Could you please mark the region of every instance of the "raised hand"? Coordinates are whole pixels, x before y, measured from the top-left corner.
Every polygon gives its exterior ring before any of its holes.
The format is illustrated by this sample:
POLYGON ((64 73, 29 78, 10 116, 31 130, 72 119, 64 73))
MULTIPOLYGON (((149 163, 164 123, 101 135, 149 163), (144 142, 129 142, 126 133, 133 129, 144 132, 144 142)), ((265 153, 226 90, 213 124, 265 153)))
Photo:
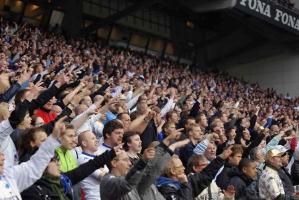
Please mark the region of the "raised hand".
POLYGON ((163 143, 167 146, 169 146, 172 142, 177 140, 179 139, 181 135, 181 131, 184 129, 182 128, 183 129, 178 129, 174 131, 166 137, 163 141, 163 143))
POLYGON ((226 160, 232 153, 232 149, 233 145, 230 146, 225 149, 224 150, 219 156, 221 159, 226 160))
POLYGON ((123 148, 123 144, 120 144, 118 145, 113 148, 115 152, 116 156, 117 156, 124 152, 123 148))
POLYGON ((228 189, 223 190, 224 197, 230 199, 234 198, 235 194, 235 190, 234 186, 230 185, 226 188, 228 189))
POLYGON ((23 72, 20 76, 17 81, 20 85, 21 84, 30 79, 30 78, 32 74, 32 70, 28 70, 28 71, 23 72))
POLYGON ((40 81, 39 80, 36 84, 31 86, 30 89, 32 93, 37 94, 42 90, 45 89, 40 85, 44 84, 40 81))
POLYGON ((186 175, 186 174, 183 173, 183 174, 177 176, 178 181, 181 183, 188 183, 188 179, 186 175))
POLYGON ((57 80, 56 86, 59 87, 60 87, 65 84, 69 81, 69 77, 63 73, 62 73, 58 75, 57 80))
POLYGON ((170 149, 173 151, 176 149, 182 148, 183 147, 189 143, 190 141, 190 139, 184 139, 186 140, 182 140, 174 143, 169 146, 169 150, 170 149))
POLYGON ((52 136, 56 138, 59 138, 63 132, 64 132, 66 128, 64 122, 67 117, 68 116, 65 116, 63 117, 56 122, 52 133, 52 136))
POLYGON ((154 147, 150 147, 146 149, 145 149, 143 154, 142 157, 143 160, 148 161, 154 159, 155 155, 155 149, 154 147))

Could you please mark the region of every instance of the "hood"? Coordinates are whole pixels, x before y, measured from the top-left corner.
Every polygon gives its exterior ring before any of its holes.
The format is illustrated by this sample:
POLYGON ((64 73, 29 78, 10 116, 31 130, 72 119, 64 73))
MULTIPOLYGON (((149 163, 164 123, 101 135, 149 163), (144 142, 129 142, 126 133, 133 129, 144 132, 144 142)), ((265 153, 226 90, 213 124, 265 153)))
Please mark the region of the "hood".
POLYGON ((159 187, 167 185, 170 186, 177 188, 175 189, 180 189, 181 185, 181 183, 180 182, 166 177, 160 176, 156 181, 156 186, 159 187))

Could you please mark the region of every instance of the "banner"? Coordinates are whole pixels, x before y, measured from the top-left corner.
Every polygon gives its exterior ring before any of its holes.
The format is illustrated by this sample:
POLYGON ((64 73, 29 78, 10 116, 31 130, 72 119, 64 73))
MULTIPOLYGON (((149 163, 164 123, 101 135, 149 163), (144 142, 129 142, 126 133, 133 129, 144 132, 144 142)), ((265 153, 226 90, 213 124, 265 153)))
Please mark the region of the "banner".
POLYGON ((271 0, 237 0, 237 3, 235 7, 236 8, 242 11, 262 19, 270 23, 278 26, 294 33, 295 34, 299 35, 299 14, 292 10, 285 8, 282 6, 270 1, 271 0))

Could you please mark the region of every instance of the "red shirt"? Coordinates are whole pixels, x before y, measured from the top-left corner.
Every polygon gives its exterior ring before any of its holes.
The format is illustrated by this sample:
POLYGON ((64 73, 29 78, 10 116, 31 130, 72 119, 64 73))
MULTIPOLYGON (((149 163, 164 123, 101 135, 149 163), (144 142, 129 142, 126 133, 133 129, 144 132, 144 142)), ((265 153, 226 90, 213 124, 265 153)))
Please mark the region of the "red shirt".
POLYGON ((35 115, 38 117, 42 118, 45 124, 47 124, 52 121, 56 119, 55 118, 58 116, 54 113, 47 112, 41 109, 37 109, 35 112, 35 115))

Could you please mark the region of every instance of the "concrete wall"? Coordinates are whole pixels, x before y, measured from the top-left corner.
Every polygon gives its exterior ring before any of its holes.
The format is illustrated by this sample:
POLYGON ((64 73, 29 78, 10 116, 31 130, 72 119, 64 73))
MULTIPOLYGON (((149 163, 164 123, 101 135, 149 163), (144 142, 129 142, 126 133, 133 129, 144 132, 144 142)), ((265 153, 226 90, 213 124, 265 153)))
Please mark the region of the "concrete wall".
POLYGON ((274 88, 279 92, 283 94, 289 93, 292 96, 299 96, 299 53, 291 55, 283 55, 265 59, 256 61, 250 63, 237 65, 229 67, 226 67, 223 69, 233 76, 237 77, 242 78, 250 83, 257 82, 264 88, 274 88))

